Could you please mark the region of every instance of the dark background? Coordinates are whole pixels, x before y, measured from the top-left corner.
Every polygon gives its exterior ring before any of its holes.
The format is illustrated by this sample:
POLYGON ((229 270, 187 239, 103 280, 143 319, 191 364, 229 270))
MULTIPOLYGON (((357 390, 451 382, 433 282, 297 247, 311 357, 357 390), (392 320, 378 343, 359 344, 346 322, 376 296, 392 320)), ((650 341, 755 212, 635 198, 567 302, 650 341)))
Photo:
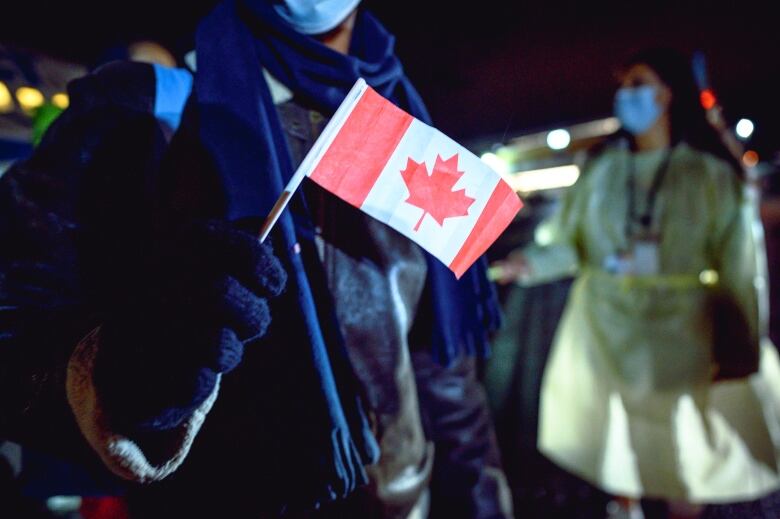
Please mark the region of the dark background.
MULTIPOLYGON (((765 158, 779 148, 776 137, 780 129, 780 69, 777 55, 780 48, 778 16, 770 11, 773 3, 745 0, 738 2, 695 2, 687 0, 651 2, 558 0, 499 2, 436 2, 421 0, 365 0, 363 4, 370 7, 398 37, 397 47, 409 74, 427 101, 439 129, 463 141, 488 138, 500 141, 512 136, 610 114, 614 86, 613 71, 631 52, 647 46, 668 45, 688 52, 698 49, 706 53, 712 81, 729 121, 748 116, 758 124, 752 144, 765 158)), ((55 56, 90 64, 108 47, 125 39, 149 36, 182 51, 189 45, 196 21, 215 4, 215 0, 180 2, 137 0, 127 2, 35 1, 5 3, 0 9, 0 42, 38 50, 55 56)))

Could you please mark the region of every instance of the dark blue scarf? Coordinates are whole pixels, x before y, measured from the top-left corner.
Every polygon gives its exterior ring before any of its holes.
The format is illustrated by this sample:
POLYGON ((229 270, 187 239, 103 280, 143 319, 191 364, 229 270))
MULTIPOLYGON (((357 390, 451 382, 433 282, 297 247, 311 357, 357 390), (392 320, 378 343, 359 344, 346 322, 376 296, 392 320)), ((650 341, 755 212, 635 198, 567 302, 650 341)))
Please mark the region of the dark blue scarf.
MULTIPOLYGON (((429 122, 429 114, 394 53, 394 39, 368 11, 358 13, 349 56, 335 52, 310 37, 299 34, 286 25, 263 0, 225 0, 199 25, 196 42, 198 65, 195 86, 200 117, 201 138, 217 164, 227 196, 227 216, 232 219, 266 216, 294 171, 283 130, 261 69, 265 68, 293 92, 296 99, 328 116, 334 112, 356 80, 362 76, 376 91, 424 122, 429 122)), ((352 385, 343 383, 345 355, 328 343, 332 323, 324 323, 315 306, 315 293, 322 284, 319 273, 305 268, 296 246, 307 234, 287 210, 281 217, 274 232, 277 254, 285 257, 302 316, 296 325, 305 328, 311 354, 328 412, 332 442, 328 453, 333 456, 333 472, 324 475, 328 490, 322 498, 344 496, 366 479, 362 466, 376 460, 378 450, 368 431, 356 394, 350 394, 352 385)), ((479 262, 459 280, 439 261, 427 254, 428 272, 425 313, 432 325, 429 331, 433 355, 445 362, 462 352, 485 353, 487 346, 487 333, 498 325, 498 310, 492 285, 486 279, 484 261, 479 262)))

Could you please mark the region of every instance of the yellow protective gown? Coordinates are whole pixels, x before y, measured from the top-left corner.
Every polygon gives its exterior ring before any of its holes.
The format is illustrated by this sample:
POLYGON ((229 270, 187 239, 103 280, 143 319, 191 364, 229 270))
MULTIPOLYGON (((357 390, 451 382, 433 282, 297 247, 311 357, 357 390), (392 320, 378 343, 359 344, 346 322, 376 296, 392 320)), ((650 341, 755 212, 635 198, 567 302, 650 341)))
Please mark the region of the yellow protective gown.
POLYGON ((714 280, 747 319, 751 333, 747 342, 757 348, 764 320, 759 309, 765 282, 762 270, 763 245, 749 197, 728 163, 681 143, 672 149, 666 175, 659 190, 654 215, 654 230, 660 233, 658 274, 637 276, 608 274, 603 268, 607 256, 626 246, 628 160, 634 160, 637 212, 642 215, 650 184, 665 156, 665 150, 631 154, 627 149, 611 148, 590 162, 577 182, 567 193, 557 214, 537 230, 537 243, 525 250, 532 274, 525 282, 548 281, 574 272, 578 273, 558 329, 543 379, 538 445, 544 455, 611 494, 710 503, 753 499, 779 487, 780 369, 773 345, 762 346, 760 372, 734 381, 712 383, 716 367, 712 351, 712 318, 707 301, 714 280))

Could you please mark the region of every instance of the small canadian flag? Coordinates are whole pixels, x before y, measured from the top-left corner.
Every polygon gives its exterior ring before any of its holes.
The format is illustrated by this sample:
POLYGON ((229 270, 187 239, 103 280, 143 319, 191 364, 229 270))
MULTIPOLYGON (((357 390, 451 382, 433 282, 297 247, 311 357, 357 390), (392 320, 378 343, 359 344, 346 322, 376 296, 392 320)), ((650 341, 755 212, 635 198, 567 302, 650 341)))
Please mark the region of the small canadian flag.
POLYGON ((361 79, 354 86, 300 166, 267 221, 261 234, 263 240, 292 193, 306 176, 337 196, 402 233, 443 262, 459 277, 477 260, 508 226, 522 206, 519 197, 499 175, 472 153, 437 130, 419 121, 378 94, 361 79))

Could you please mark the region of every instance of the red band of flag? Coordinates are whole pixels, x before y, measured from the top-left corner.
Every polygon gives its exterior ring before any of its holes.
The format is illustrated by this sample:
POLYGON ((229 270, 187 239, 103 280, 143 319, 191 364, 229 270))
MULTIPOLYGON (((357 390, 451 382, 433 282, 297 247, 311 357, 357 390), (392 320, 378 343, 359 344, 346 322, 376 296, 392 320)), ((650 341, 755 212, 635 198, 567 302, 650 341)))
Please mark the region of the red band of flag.
POLYGON ((356 207, 360 207, 381 173, 387 162, 412 122, 413 117, 386 100, 369 87, 364 93, 350 114, 329 148, 309 177, 322 186, 356 207))

